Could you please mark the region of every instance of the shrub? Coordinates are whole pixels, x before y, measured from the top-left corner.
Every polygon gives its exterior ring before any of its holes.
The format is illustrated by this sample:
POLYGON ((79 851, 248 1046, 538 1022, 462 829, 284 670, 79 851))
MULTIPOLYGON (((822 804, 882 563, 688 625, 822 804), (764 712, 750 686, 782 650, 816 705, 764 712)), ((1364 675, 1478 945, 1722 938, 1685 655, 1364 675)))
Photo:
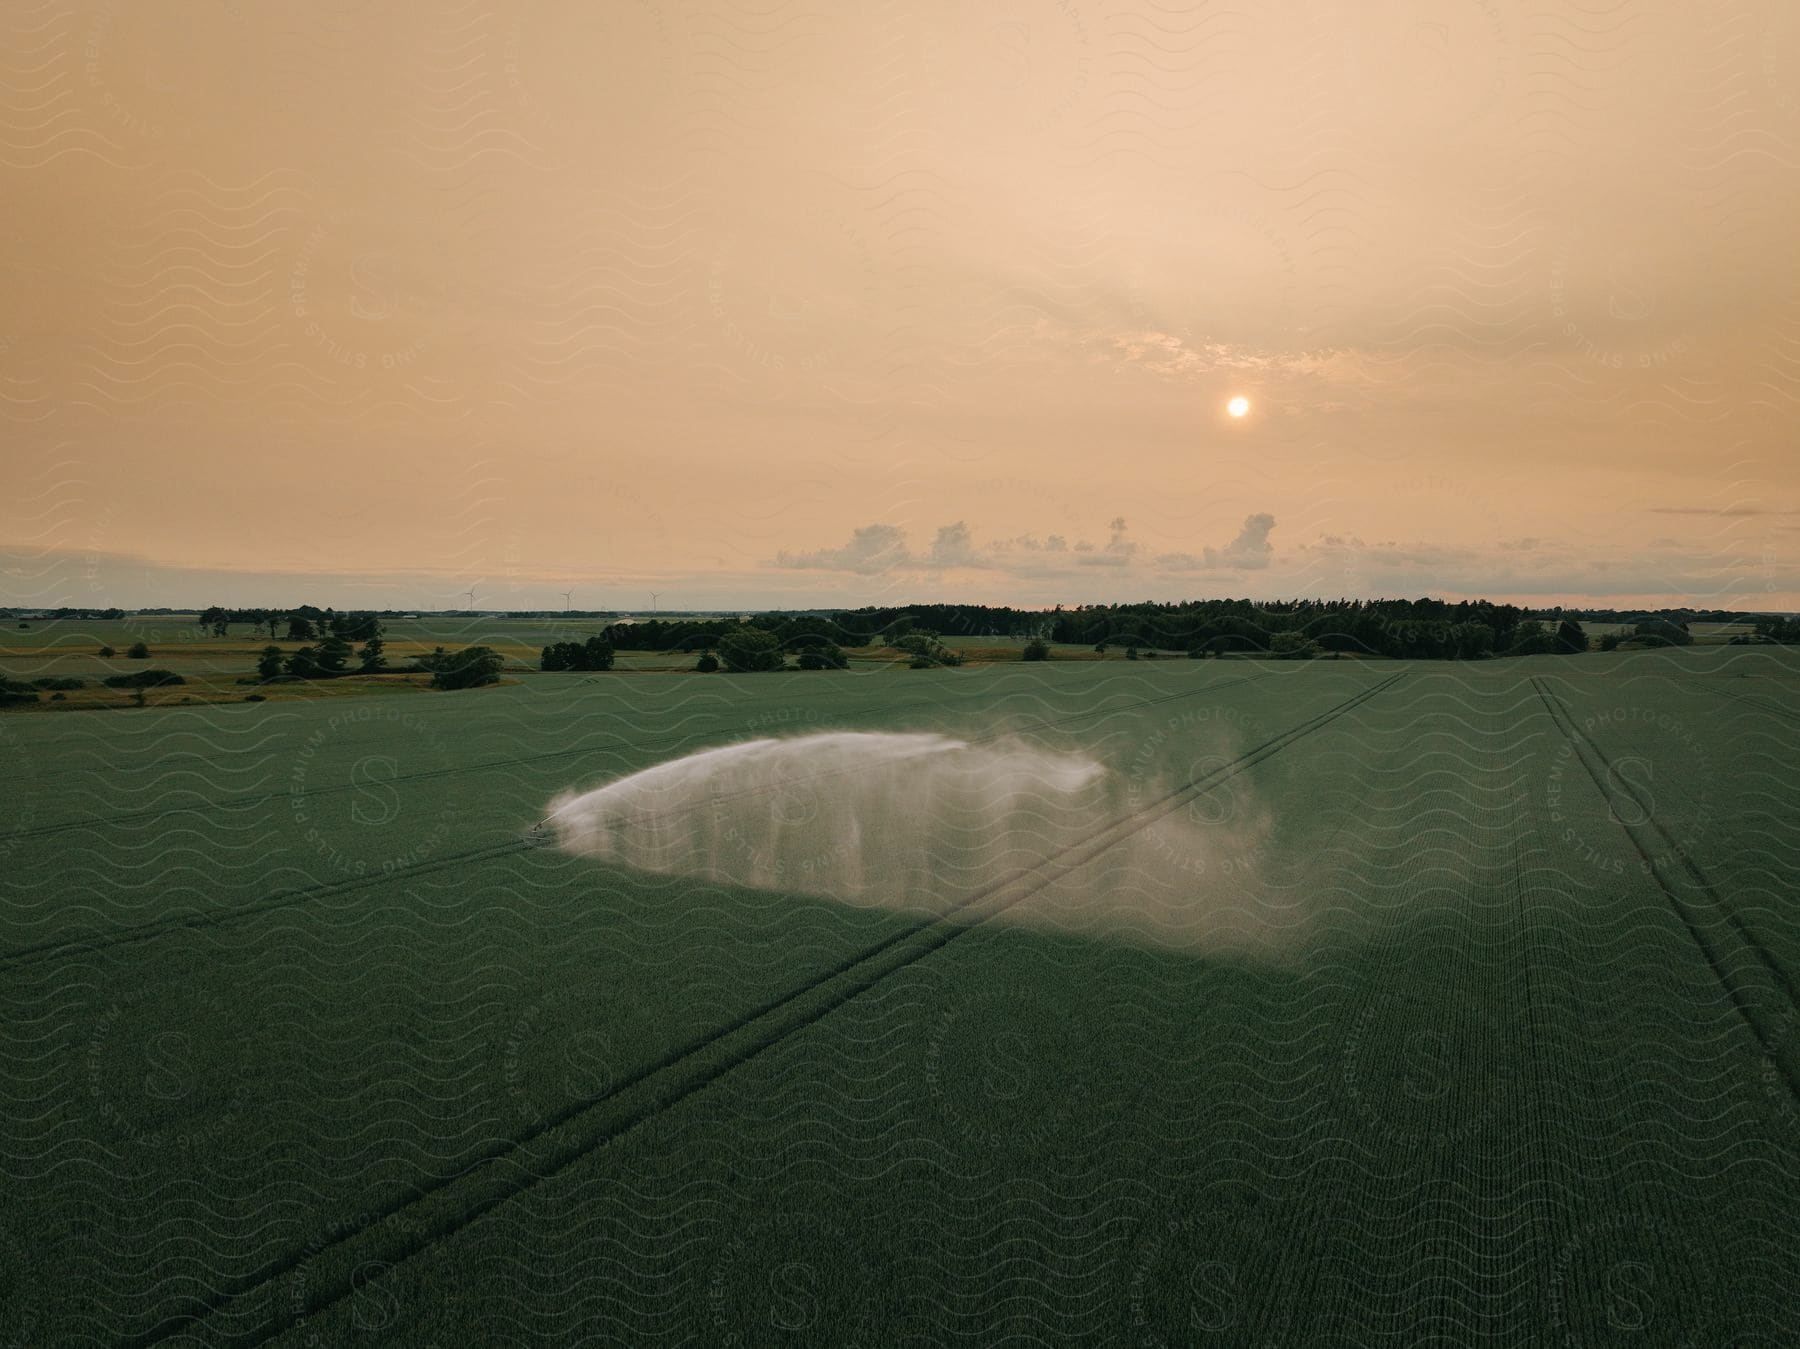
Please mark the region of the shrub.
POLYGON ((936 663, 929 658, 924 656, 914 656, 909 662, 909 668, 916 669, 926 669, 933 668, 936 663))
POLYGON ((1046 661, 1050 659, 1050 645, 1042 639, 1031 639, 1023 649, 1021 659, 1027 661, 1046 661))
POLYGON ((132 644, 126 651, 127 658, 134 659, 148 659, 151 653, 146 644, 141 640, 132 644))
POLYGON ((50 697, 50 701, 54 702, 59 701, 66 701, 66 693, 60 692, 53 692, 50 697))
POLYGON ((1140 657, 1137 648, 1134 646, 1128 648, 1126 652, 1126 659, 1129 661, 1137 661, 1140 657))
POLYGON ((14 706, 35 703, 38 697, 37 690, 29 684, 6 678, 0 678, 0 706, 14 706))
POLYGON ((36 688, 49 691, 62 690, 77 690, 85 687, 85 681, 79 678, 67 676, 42 678, 32 681, 36 688))
POLYGON ((1600 640, 1599 647, 1602 652, 1610 652, 1617 649, 1621 641, 1621 634, 1614 632, 1603 635, 1600 640))
POLYGON ((716 672, 720 667, 720 661, 710 650, 702 653, 694 667, 696 671, 704 673, 716 672))
POLYGON ((113 647, 109 645, 103 645, 98 652, 99 657, 109 659, 114 657, 116 653, 113 647))
POLYGON ((246 696, 244 702, 259 702, 266 701, 266 695, 259 693, 254 693, 246 696))
POLYGON ((846 669, 848 662, 842 650, 834 645, 822 644, 804 649, 798 654, 797 661, 799 668, 803 670, 846 669))
POLYGON ((144 689, 185 684, 185 678, 169 670, 152 668, 127 674, 109 676, 103 682, 109 688, 144 689))

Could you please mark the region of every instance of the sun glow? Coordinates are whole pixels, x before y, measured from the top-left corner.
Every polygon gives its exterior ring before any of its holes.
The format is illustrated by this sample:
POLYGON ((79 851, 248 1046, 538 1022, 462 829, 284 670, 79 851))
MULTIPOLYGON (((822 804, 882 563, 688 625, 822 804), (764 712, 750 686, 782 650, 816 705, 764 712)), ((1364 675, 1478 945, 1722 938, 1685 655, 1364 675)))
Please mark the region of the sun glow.
POLYGON ((1226 405, 1229 415, 1235 418, 1240 418, 1246 415, 1250 407, 1249 399, 1242 396, 1233 396, 1226 405))

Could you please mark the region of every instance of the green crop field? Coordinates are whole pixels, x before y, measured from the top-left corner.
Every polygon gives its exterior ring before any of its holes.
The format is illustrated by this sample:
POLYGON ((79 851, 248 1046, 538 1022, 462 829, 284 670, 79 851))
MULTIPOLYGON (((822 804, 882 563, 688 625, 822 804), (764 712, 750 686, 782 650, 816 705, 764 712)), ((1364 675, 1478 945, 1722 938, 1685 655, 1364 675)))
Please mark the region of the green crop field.
MULTIPOLYGON (((672 658, 633 655, 605 678, 534 674, 479 692, 159 706, 115 713, 0 717, 10 816, 0 837, 0 1086, 6 1174, 0 1216, 0 1340, 6 1343, 613 1344, 1789 1344, 1800 1316, 1800 670, 1782 649, 1710 647, 1467 663, 1063 660, 910 671, 869 656, 844 673, 633 677, 672 658), (831 732, 944 734, 1001 764, 1097 763, 1100 775, 995 827, 925 770, 876 762, 635 797, 621 829, 661 848, 652 867, 576 847, 543 822, 557 799, 720 745, 831 732)), ((93 639, 139 637, 225 674, 257 645, 133 619, 59 644, 54 627, 7 634, 8 673, 99 673, 93 639)), ((389 625, 389 648, 482 641, 525 654, 564 627, 437 620, 389 625)))

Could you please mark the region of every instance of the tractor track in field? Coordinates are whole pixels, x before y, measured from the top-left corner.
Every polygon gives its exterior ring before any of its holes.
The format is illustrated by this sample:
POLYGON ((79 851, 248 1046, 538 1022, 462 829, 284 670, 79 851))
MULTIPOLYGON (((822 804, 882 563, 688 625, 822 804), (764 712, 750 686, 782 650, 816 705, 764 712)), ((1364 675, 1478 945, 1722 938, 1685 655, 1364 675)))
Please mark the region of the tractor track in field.
POLYGON ((215 911, 187 913, 143 923, 0 952, 0 968, 18 969, 69 955, 86 954, 167 935, 177 931, 229 926, 284 909, 318 901, 381 884, 426 875, 455 865, 471 865, 497 857, 531 850, 539 845, 529 839, 509 839, 501 842, 430 858, 403 866, 283 892, 259 902, 215 911))
POLYGON ((236 1323, 201 1336, 212 1343, 251 1344, 263 1342, 338 1304, 360 1287, 354 1274, 377 1263, 387 1270, 450 1239, 496 1209, 714 1083, 726 1074, 816 1023, 841 1006, 1092 861, 1124 839, 1378 696, 1405 677, 1403 672, 1389 676, 1129 813, 1090 831, 1033 866, 1017 870, 970 895, 951 908, 841 960, 817 977, 660 1056, 599 1096, 577 1101, 520 1134, 492 1145, 452 1175, 417 1185, 360 1221, 246 1274, 222 1280, 213 1291, 125 1342, 132 1345, 157 1345, 238 1312, 236 1323), (305 1268, 308 1277, 285 1297, 274 1296, 279 1282, 305 1268), (312 1268, 323 1257, 334 1263, 322 1272, 312 1268))
POLYGON ((1593 739, 1586 735, 1541 678, 1530 680, 1557 728, 1562 733, 1652 879, 1670 903, 1743 1020, 1796 1099, 1800 1101, 1800 1064, 1793 1049, 1765 1023, 1775 999, 1766 988, 1756 991, 1734 967, 1742 967, 1741 953, 1729 949, 1740 943, 1789 1005, 1789 1012, 1800 1009, 1800 991, 1786 971, 1767 952, 1685 849, 1673 838, 1633 786, 1614 771, 1611 762, 1593 739), (1628 824, 1615 805, 1621 796, 1629 800, 1642 824, 1628 824), (1684 889, 1698 895, 1699 903, 1683 895, 1684 889), (1608 783, 1623 783, 1623 788, 1609 787, 1608 783))
MULTIPOLYGON (((99 816, 48 824, 0 835, 0 841, 45 836, 74 829, 118 825, 206 811, 245 810, 287 797, 314 799, 356 790, 357 784, 349 783, 338 786, 311 788, 296 793, 291 787, 219 801, 200 800, 188 805, 156 807, 110 816, 99 816)), ((392 784, 418 782, 513 767, 624 748, 657 750, 677 744, 693 735, 704 735, 704 730, 645 741, 629 741, 616 738, 595 744, 479 763, 399 774, 385 782, 392 784)), ((927 700, 882 710, 901 711, 932 704, 927 700)))
MULTIPOLYGON (((96 816, 46 824, 0 834, 0 842, 48 836, 72 830, 141 822, 201 812, 246 810, 285 798, 314 799, 358 790, 358 783, 347 783, 338 786, 311 788, 298 792, 289 787, 253 795, 174 806, 155 807, 109 816, 96 816)), ((616 738, 595 744, 485 762, 399 774, 383 782, 392 785, 454 777, 621 749, 656 750, 670 747, 707 732, 700 730, 638 742, 616 738)), ((1022 731, 1052 727, 1113 711, 1125 711, 1195 694, 1196 690, 1183 691, 1113 708, 1091 710, 1065 718, 1026 723, 1014 729, 1022 731)), ((877 709, 884 714, 945 706, 941 699, 925 699, 877 709)), ((1207 685, 1206 689, 1220 689, 1248 682, 1256 676, 1241 676, 1207 685)), ((819 726, 854 713, 857 708, 831 713, 819 726)))
MULTIPOLYGON (((379 871, 284 892, 250 904, 218 911, 190 913, 0 952, 0 968, 22 968, 69 955, 85 954, 155 938, 177 931, 226 926, 287 908, 315 902, 391 881, 401 881, 433 873, 451 865, 472 864, 540 847, 541 839, 528 835, 379 871)), ((1123 705, 1019 724, 967 740, 969 744, 985 743, 1008 735, 1063 726, 1094 717, 1135 710, 1251 682, 1255 676, 1243 676, 1123 705)), ((591 752, 587 748, 479 766, 414 775, 414 779, 504 766, 565 754, 591 752)), ((660 742, 646 742, 636 748, 660 748, 660 742)), ((738 796, 772 788, 757 788, 738 796)), ((728 798, 712 797, 707 804, 728 798)))
MULTIPOLYGON (((1711 694, 1728 698, 1765 715, 1775 716, 1789 721, 1800 722, 1800 711, 1769 702, 1759 695, 1742 693, 1722 688, 1708 687, 1706 691, 1711 694)), ((1698 687, 1695 681, 1689 680, 1689 687, 1698 687)))

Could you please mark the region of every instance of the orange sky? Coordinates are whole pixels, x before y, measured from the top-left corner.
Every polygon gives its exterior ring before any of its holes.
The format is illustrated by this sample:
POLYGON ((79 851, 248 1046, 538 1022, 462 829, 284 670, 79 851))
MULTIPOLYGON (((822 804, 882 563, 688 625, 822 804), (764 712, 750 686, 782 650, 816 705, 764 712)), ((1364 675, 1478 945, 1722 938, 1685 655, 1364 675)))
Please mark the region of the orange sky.
POLYGON ((664 609, 955 599, 1040 603, 1231 595, 1448 594, 1513 599, 1800 609, 1800 4, 1530 4, 1501 0, 1249 0, 1232 6, 930 0, 901 7, 623 0, 595 3, 52 4, 0 11, 0 416, 8 490, 0 499, 1 602, 15 605, 269 603, 519 607, 642 608, 656 589, 664 609))

